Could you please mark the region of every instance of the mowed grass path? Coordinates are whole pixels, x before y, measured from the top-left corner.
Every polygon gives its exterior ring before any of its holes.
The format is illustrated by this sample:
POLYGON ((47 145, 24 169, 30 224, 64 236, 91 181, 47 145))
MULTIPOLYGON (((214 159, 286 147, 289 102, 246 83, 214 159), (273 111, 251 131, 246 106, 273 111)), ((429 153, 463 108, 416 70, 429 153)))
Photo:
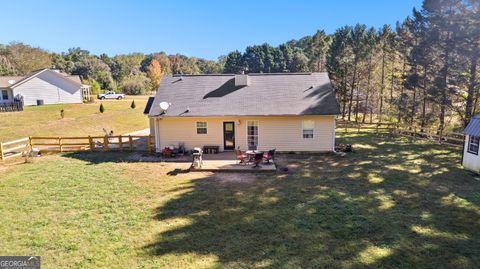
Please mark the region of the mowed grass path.
POLYGON ((128 153, 48 155, 28 164, 11 164, 0 166, 0 213, 2 220, 0 227, 0 254, 5 255, 42 255, 42 268, 478 268, 480 261, 480 180, 461 168, 459 150, 441 145, 367 133, 341 134, 338 142, 353 143, 355 152, 350 154, 298 155, 281 155, 279 159, 281 166, 289 166, 289 172, 269 175, 186 173, 183 169, 189 165, 132 162, 128 153))
POLYGON ((148 128, 148 117, 143 114, 148 96, 129 96, 123 100, 98 100, 92 104, 70 104, 35 106, 27 106, 23 112, 16 112, 0 113, 0 142, 4 142, 29 136, 71 136, 104 135, 102 128, 104 128, 108 131, 113 130, 117 134, 148 128), (103 114, 99 112, 100 103, 104 104, 106 110, 103 114), (63 107, 66 116, 62 119, 60 115, 60 111, 63 107), (136 109, 131 109, 130 105, 133 99, 136 104, 136 109))

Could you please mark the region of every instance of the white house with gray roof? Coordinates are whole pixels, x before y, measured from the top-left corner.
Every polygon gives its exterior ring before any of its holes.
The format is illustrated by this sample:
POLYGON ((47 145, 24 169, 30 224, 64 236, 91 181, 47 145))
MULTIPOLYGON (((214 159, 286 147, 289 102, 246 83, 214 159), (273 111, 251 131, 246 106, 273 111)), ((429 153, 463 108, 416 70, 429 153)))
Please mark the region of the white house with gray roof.
POLYGON ((25 105, 52 104, 75 103, 82 103, 84 99, 87 99, 90 93, 90 87, 82 84, 79 76, 72 76, 49 69, 43 69, 34 72, 24 77, 12 76, 6 76, 0 77, 0 103, 10 103, 17 99, 22 98, 25 105))
POLYGON ((155 135, 157 152, 170 145, 177 146, 182 142, 187 149, 206 146, 218 146, 221 151, 238 149, 244 150, 251 149, 265 150, 274 149, 286 152, 292 151, 299 152, 305 151, 324 152, 333 151, 335 143, 335 119, 339 112, 339 107, 327 73, 278 73, 280 74, 216 75, 177 75, 164 77, 154 99, 150 101, 145 110, 149 117, 151 133, 155 135))

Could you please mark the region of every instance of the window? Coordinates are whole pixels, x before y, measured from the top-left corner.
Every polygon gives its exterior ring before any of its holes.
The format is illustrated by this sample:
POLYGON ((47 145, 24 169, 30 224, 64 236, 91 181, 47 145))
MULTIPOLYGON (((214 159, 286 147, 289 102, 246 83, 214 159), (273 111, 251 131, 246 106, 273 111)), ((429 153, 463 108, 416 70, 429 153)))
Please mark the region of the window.
POLYGON ((196 122, 197 134, 207 134, 207 122, 196 122))
POLYGON ((480 137, 473 136, 469 136, 469 140, 468 147, 467 151, 470 153, 477 155, 478 155, 479 147, 480 137))
POLYGON ((304 120, 302 123, 302 137, 305 139, 313 139, 314 133, 314 121, 312 120, 304 120))
POLYGON ((6 90, 2 90, 1 92, 2 100, 7 100, 9 99, 8 95, 8 91, 6 90))
POLYGON ((256 150, 258 146, 258 121, 254 121, 250 120, 248 121, 247 122, 247 141, 248 149, 251 150, 256 150))

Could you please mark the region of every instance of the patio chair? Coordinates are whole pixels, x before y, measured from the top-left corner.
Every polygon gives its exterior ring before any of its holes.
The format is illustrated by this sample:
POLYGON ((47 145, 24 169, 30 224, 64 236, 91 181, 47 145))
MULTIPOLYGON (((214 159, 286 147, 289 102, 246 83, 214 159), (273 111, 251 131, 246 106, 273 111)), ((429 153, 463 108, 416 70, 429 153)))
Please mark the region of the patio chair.
POLYGON ((259 164, 261 163, 263 159, 263 155, 265 155, 261 152, 257 153, 255 153, 255 156, 253 161, 254 165, 253 168, 261 167, 260 166, 259 164))
POLYGON ((236 155, 236 160, 239 161, 239 164, 243 164, 243 165, 247 164, 248 160, 248 156, 246 154, 242 153, 243 152, 239 149, 238 149, 235 151, 236 155))
POLYGON ((276 149, 272 149, 272 150, 267 151, 269 152, 264 153, 263 158, 263 159, 265 163, 269 163, 274 161, 274 157, 276 149))

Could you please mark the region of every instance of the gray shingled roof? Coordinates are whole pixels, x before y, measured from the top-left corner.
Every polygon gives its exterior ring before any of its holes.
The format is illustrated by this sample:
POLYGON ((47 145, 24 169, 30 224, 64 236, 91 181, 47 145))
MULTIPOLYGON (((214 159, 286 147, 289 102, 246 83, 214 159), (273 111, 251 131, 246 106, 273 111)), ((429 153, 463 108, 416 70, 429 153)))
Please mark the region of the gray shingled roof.
MULTIPOLYGON (((0 88, 10 88, 15 86, 18 84, 23 83, 23 82, 36 76, 43 72, 48 71, 55 72, 55 71, 48 69, 42 69, 34 71, 26 76, 0 76, 0 88), (13 84, 9 83, 9 81, 13 81, 13 84)), ((70 75, 63 73, 56 73, 69 80, 79 85, 82 85, 81 78, 77 75, 70 75)))
POLYGON ((201 75, 167 76, 163 78, 148 116, 178 117, 199 116, 237 116, 292 115, 334 115, 339 114, 339 107, 327 73, 284 73, 280 74, 249 74, 249 86, 235 87, 235 75, 201 75), (165 112, 159 107, 160 102, 170 102, 170 108, 165 112))
POLYGON ((480 114, 476 114, 471 120, 467 126, 464 130, 464 134, 473 136, 477 136, 480 137, 480 114))

